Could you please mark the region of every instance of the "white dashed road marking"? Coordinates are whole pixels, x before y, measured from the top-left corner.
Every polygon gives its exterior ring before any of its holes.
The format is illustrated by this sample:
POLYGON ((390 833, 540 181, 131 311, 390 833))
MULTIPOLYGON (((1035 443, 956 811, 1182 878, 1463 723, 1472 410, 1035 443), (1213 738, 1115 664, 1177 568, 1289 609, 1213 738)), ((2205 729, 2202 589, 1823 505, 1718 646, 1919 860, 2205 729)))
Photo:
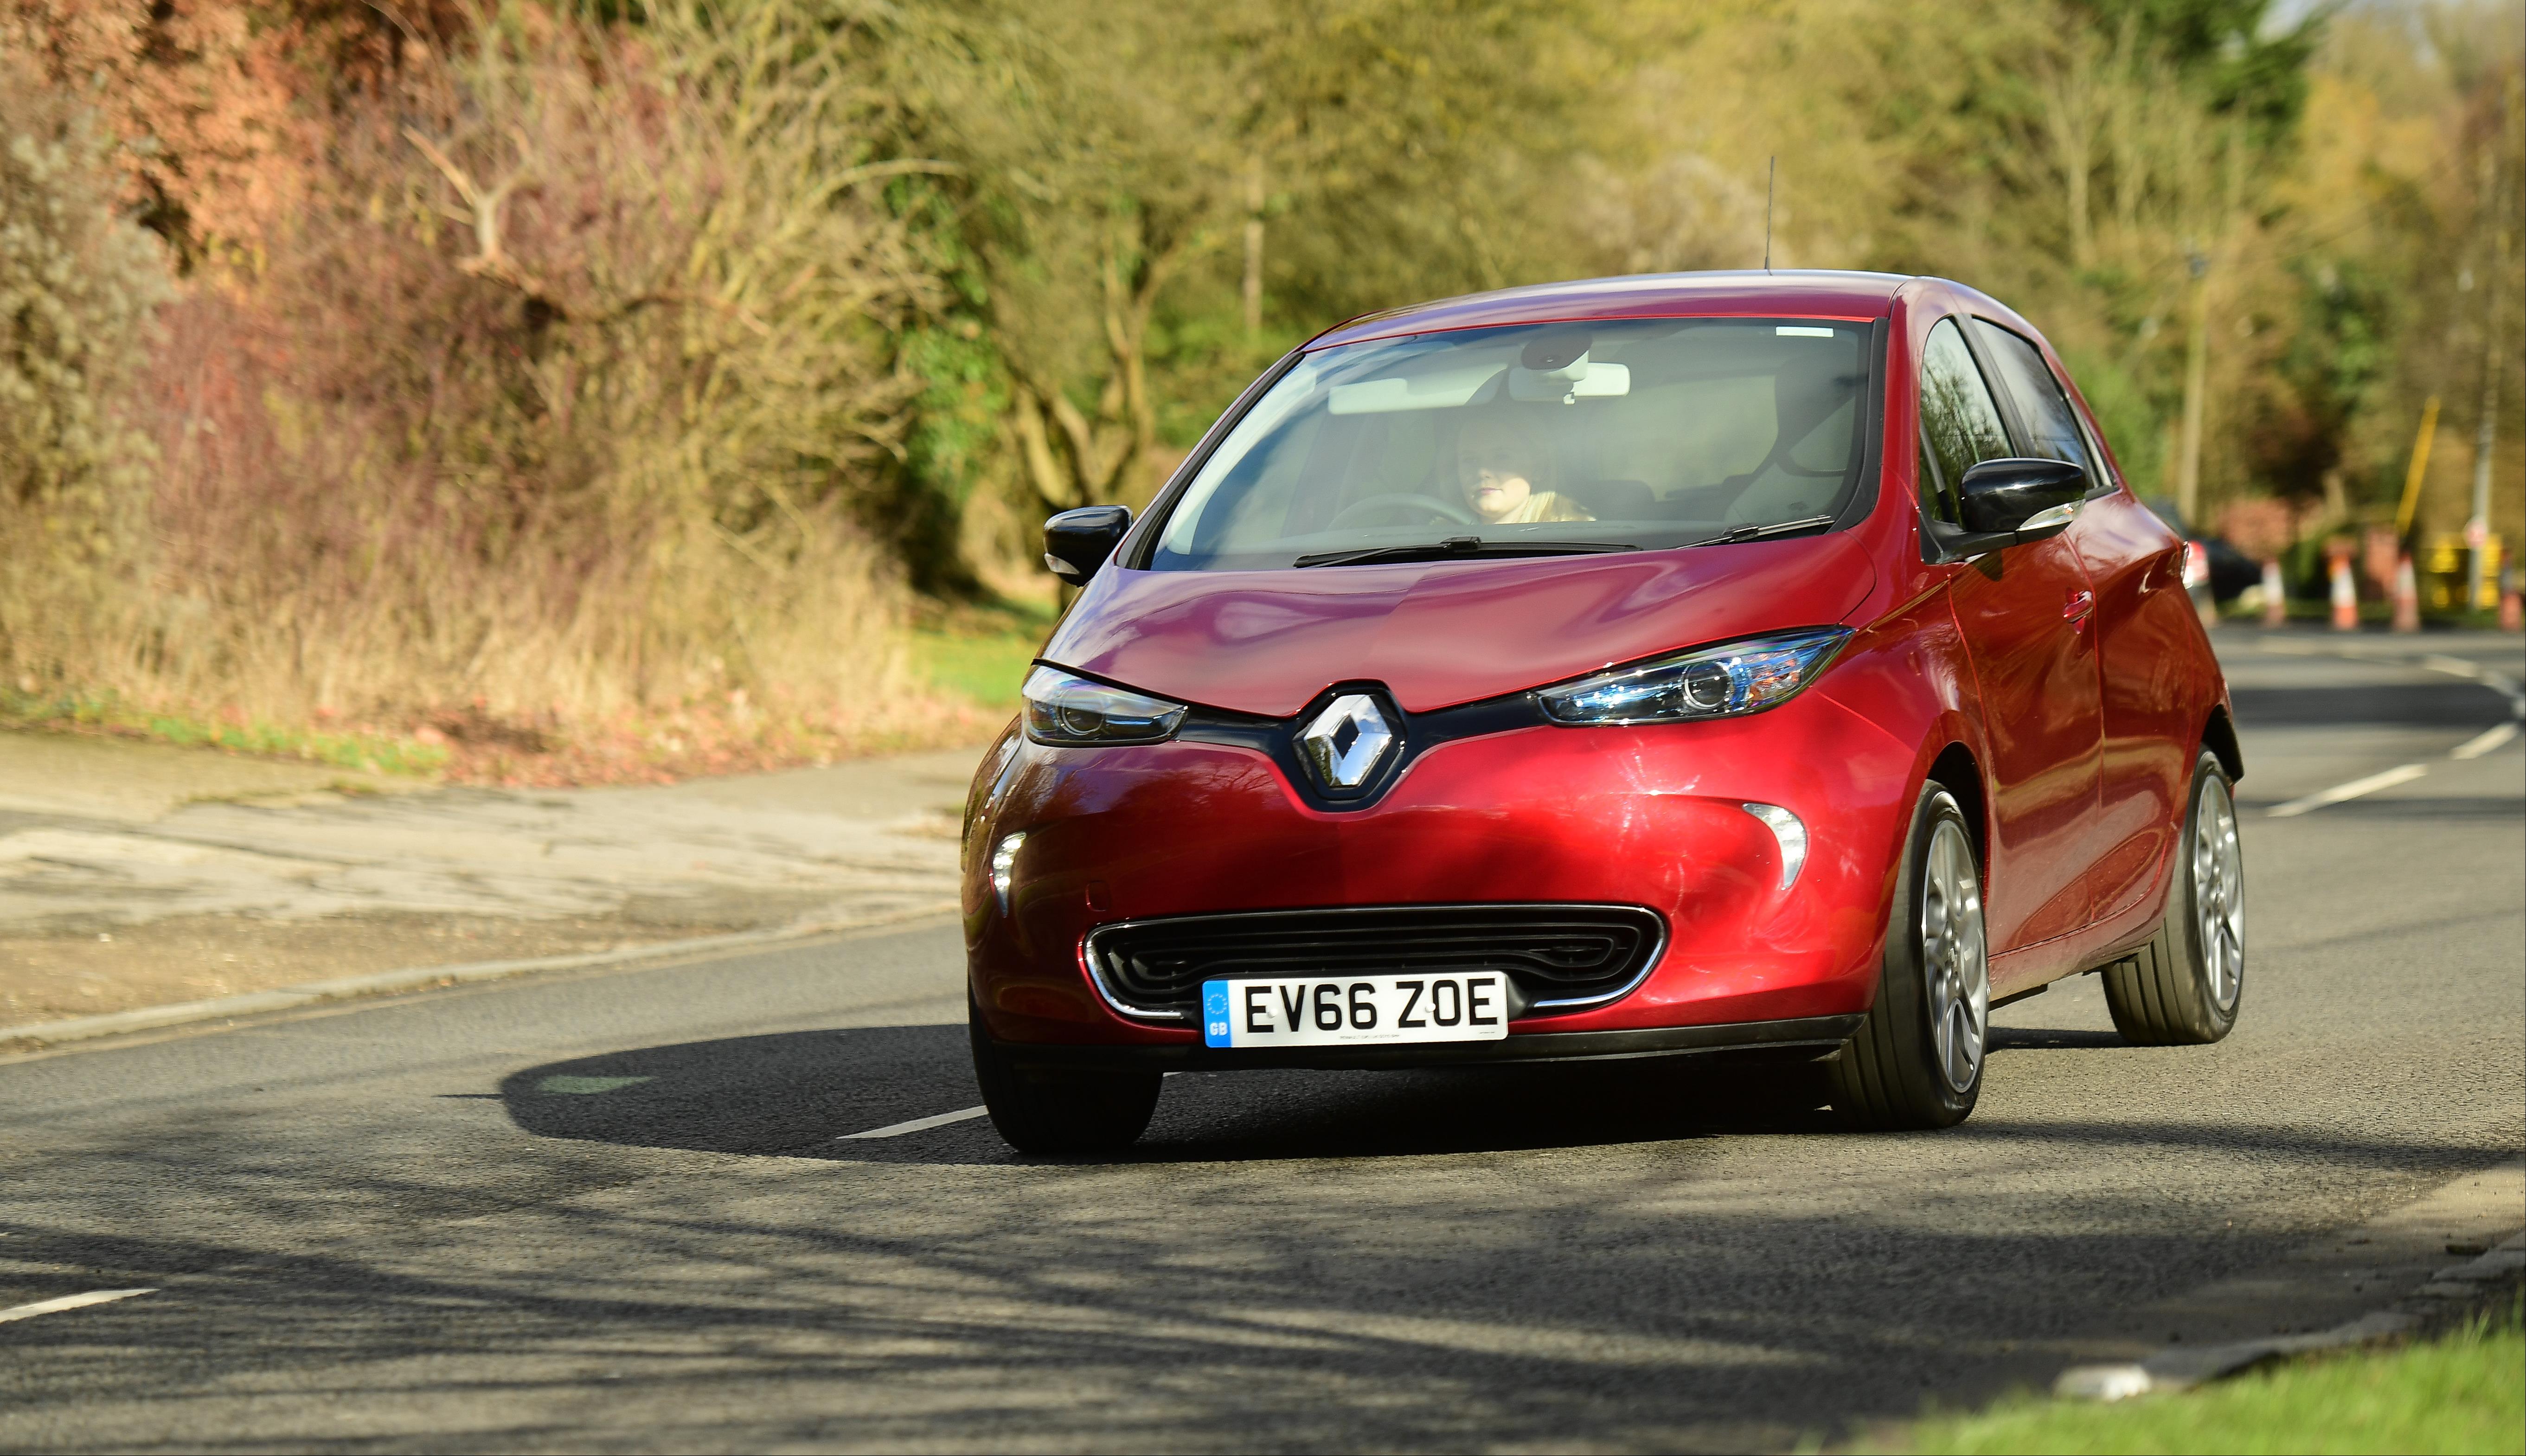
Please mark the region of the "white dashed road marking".
POLYGON ((2450 757, 2459 760, 2469 760, 2483 756, 2500 747, 2518 735, 2521 730, 2514 721, 2498 725, 2452 750, 2450 757))
POLYGON ((2267 817, 2282 818, 2299 816, 2319 808, 2356 798, 2423 777, 2428 771, 2425 765, 2407 764, 2329 788, 2271 808, 2267 817))
POLYGON ((987 1108, 977 1106, 968 1109, 913 1120, 841 1136, 835 1140, 871 1139, 897 1136, 985 1116, 987 1108))
POLYGON ((155 1292, 154 1287, 94 1291, 59 1297, 0 1310, 0 1324, 117 1301, 155 1292))

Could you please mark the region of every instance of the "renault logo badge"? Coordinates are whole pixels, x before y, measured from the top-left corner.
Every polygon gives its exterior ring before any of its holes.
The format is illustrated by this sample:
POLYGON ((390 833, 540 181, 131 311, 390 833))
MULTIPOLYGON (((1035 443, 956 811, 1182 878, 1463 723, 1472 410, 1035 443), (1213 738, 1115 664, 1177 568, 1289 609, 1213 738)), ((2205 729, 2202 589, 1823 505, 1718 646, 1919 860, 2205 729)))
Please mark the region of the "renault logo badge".
POLYGON ((1305 729, 1299 739, 1299 750, 1321 784, 1328 789, 1357 789, 1371 779, 1395 742, 1395 735, 1372 697, 1364 694, 1342 694, 1327 706, 1305 729))

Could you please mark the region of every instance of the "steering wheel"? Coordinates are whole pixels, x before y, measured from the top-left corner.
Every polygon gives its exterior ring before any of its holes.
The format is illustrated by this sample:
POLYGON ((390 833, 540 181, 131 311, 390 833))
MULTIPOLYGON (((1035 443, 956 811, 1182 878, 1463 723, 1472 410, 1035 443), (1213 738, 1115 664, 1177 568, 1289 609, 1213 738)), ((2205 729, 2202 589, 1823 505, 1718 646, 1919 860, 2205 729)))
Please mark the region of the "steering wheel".
POLYGON ((1421 510, 1433 518, 1469 526, 1478 524, 1477 518, 1469 509, 1439 498, 1415 492, 1390 492, 1368 496, 1342 509, 1329 524, 1328 528, 1357 525, 1359 518, 1377 509, 1402 507, 1421 510))

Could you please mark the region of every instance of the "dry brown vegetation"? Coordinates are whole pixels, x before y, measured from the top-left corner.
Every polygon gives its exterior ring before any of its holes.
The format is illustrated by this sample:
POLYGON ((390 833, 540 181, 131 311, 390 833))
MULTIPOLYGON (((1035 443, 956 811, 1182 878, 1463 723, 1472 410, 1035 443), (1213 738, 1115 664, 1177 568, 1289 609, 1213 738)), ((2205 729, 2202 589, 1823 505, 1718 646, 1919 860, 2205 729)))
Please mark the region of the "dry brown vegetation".
POLYGON ((278 142, 246 168, 274 202, 189 235, 203 254, 190 283, 142 330, 159 249, 107 203, 75 99, 37 85, 7 87, 61 114, 10 118, 15 131, 56 131, 89 187, 64 275, 129 300, 96 305, 87 377, 47 395, 119 406, 116 427, 52 428, 51 455, 25 454, 16 505, 45 520, 8 522, 13 589, 0 605, 0 649, 23 695, 103 694, 280 722, 358 721, 513 752, 645 729, 670 760, 682 735, 742 762, 746 743, 829 751, 842 739, 920 735, 939 707, 900 690, 901 575, 852 515, 852 486, 900 440, 910 389, 888 367, 885 337, 931 287, 898 222, 868 201, 867 147, 829 51, 777 23, 711 31, 667 18, 635 37, 522 10, 427 66, 417 39, 372 91, 334 98, 319 167, 278 142), (146 495, 114 485, 146 475, 146 495))
MULTIPOLYGON (((1043 511, 1090 500, 1141 501, 1240 382, 1282 349, 1346 314, 1453 291, 1605 272, 1753 265, 1764 246, 1766 166, 1778 156, 1777 263, 1946 273, 2009 298, 2063 344, 2138 481, 2212 520, 2224 505, 2268 499, 2308 539, 2391 512, 2422 400, 2442 396, 2448 420, 2415 532, 2460 521, 2476 415, 2514 407, 2525 117, 2513 6, 2374 4, 2288 29, 2257 0, 2097 0, 1920 7, 1857 0, 1672 7, 1622 0, 1275 0, 1219 12, 1149 0, 1056 6, 1001 0, 679 0, 637 7, 569 0, 0 0, 0 705, 21 718, 262 725, 256 744, 395 742, 473 777, 562 780, 757 765, 974 729, 901 661, 906 619, 942 603, 1043 593, 1029 537, 1043 511)), ((2515 428, 2497 441, 2501 529, 2521 538, 2515 428)))

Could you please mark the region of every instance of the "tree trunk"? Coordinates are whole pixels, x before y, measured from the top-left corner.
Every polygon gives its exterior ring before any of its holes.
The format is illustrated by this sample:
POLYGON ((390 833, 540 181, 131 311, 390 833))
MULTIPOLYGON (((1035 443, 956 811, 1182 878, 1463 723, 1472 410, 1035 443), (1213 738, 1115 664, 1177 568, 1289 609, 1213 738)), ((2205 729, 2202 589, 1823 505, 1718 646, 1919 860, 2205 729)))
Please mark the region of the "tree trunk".
POLYGON ((1020 369, 1011 419, 1034 489, 1047 511, 1120 501, 1142 493, 1135 473, 1155 455, 1158 417, 1148 384, 1146 336, 1157 294, 1183 251, 1178 244, 1147 254, 1118 226, 1101 261, 1102 327, 1109 357, 1093 417, 1081 410, 1055 382, 1020 369))

